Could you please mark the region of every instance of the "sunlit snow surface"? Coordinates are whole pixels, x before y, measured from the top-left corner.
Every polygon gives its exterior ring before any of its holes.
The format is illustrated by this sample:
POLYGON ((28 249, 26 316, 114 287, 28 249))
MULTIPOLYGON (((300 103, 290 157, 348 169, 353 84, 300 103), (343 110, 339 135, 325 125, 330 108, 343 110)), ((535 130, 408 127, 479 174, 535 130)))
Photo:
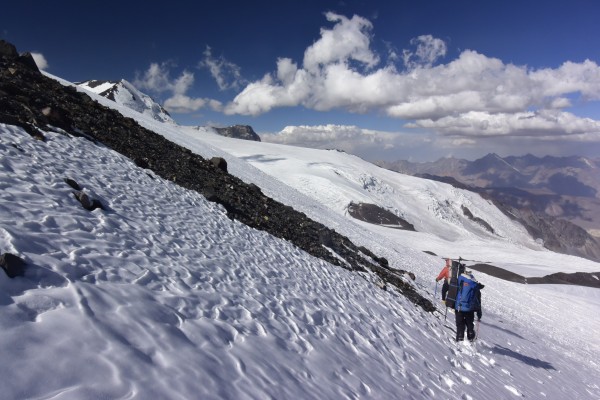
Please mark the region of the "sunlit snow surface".
MULTIPOLYGON (((598 382, 600 290, 560 285, 518 285, 477 273, 483 289, 484 315, 475 347, 453 344, 451 329, 444 327, 442 309, 435 315, 423 312, 394 291, 382 292, 370 276, 352 273, 309 256, 288 243, 229 219, 221 207, 135 166, 130 160, 84 139, 47 132, 47 143, 36 141, 20 129, 0 124, 0 251, 18 254, 30 263, 25 277, 10 279, 0 272, 0 397, 4 399, 76 399, 119 398, 218 399, 497 398, 600 399, 598 382), (73 178, 108 206, 108 210, 84 211, 62 179, 73 178)), ((488 261, 523 274, 600 270, 599 264, 541 250, 525 233, 475 196, 438 183, 393 175, 342 153, 300 149, 229 139, 159 123, 123 108, 122 112, 201 155, 225 155, 231 172, 249 182, 256 182, 267 194, 302 211, 389 259, 391 266, 416 272, 416 284, 425 295, 431 296, 442 261, 421 251, 488 261), (344 213, 347 199, 381 204, 395 209, 425 234, 405 232, 358 223, 344 213), (502 236, 496 238, 466 221, 454 207, 443 207, 447 198, 453 204, 463 200, 474 214, 487 220, 502 236)))

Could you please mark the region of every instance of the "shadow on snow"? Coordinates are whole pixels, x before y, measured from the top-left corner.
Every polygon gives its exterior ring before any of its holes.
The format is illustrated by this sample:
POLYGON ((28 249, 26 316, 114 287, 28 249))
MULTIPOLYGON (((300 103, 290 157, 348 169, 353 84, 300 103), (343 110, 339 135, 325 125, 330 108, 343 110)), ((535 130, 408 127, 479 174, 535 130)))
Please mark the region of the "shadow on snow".
POLYGON ((549 370, 556 370, 553 365, 547 362, 521 354, 515 351, 505 347, 497 345, 490 349, 493 353, 510 357, 514 358, 528 365, 532 366, 536 368, 541 368, 549 370))

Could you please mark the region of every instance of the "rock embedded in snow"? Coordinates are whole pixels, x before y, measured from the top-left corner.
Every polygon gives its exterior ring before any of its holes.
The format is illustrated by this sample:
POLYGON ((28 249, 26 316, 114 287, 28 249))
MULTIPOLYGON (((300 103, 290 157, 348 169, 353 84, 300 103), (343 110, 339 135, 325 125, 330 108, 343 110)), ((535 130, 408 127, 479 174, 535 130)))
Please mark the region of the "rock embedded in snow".
POLYGON ((70 178, 65 178, 64 181, 66 183, 72 188, 77 191, 81 191, 82 189, 82 187, 74 180, 70 178))
POLYGON ((9 253, 5 253, 0 256, 0 266, 10 278, 15 278, 15 277, 24 275, 26 263, 23 259, 13 254, 9 253))
POLYGON ((83 191, 77 191, 73 193, 75 197, 81 204, 85 209, 89 211, 93 211, 99 208, 105 210, 102 204, 99 200, 91 198, 88 194, 83 191))

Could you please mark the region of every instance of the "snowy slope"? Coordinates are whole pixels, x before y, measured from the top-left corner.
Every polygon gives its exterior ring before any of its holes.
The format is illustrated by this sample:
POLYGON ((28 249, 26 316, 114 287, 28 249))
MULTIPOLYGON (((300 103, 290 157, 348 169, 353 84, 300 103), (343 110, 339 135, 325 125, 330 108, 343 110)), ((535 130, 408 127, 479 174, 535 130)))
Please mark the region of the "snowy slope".
POLYGON ((165 109, 157 103, 149 96, 141 92, 125 79, 118 81, 110 81, 92 80, 79 83, 79 86, 93 93, 98 94, 111 100, 121 105, 138 112, 149 116, 153 119, 161 122, 176 123, 165 109))
MULTIPOLYGON (((357 222, 368 230, 380 232, 395 242, 416 249, 456 258, 461 256, 465 259, 491 263, 526 276, 542 276, 556 272, 598 272, 600 267, 598 263, 548 251, 530 237, 522 226, 508 218, 492 204, 475 193, 455 188, 450 185, 400 174, 380 168, 359 158, 342 152, 310 149, 267 143, 249 143, 216 135, 208 130, 200 134, 195 128, 176 127, 162 132, 170 139, 192 149, 200 147, 207 143, 245 161, 239 169, 233 168, 233 173, 243 176, 247 167, 246 162, 252 165, 347 219, 353 219, 345 212, 349 202, 362 202, 376 204, 393 212, 412 223, 418 232, 411 232, 379 227, 357 222), (483 219, 493 227, 494 235, 467 218, 462 211, 462 206, 467 207, 475 216, 483 219)), ((279 199, 284 203, 292 201, 283 194, 279 199)), ((310 207, 302 210, 312 217, 310 207)))
MULTIPOLYGON (((443 326, 443 317, 423 312, 394 291, 383 292, 366 277, 326 264, 269 235, 230 220, 219 206, 135 167, 132 161, 83 139, 47 132, 48 143, 36 141, 19 128, 0 125, 0 206, 0 250, 21 255, 32 264, 25 277, 10 280, 0 272, 0 350, 1 354, 0 381, 6 399, 37 398, 70 399, 114 398, 291 399, 422 398, 509 399, 522 396, 530 398, 600 398, 597 330, 600 299, 599 290, 564 286, 523 286, 480 275, 484 285, 484 316, 476 349, 453 344, 451 330, 443 326), (70 176, 109 205, 109 211, 83 211, 62 179, 70 176)), ((121 108, 124 114, 203 155, 225 155, 231 172, 262 187, 264 192, 291 205, 388 258, 392 266, 415 271, 420 289, 433 294, 432 278, 439 271, 440 259, 423 254, 420 248, 479 253, 481 247, 492 247, 490 257, 509 257, 519 268, 537 256, 537 266, 551 271, 557 261, 521 237, 491 238, 460 218, 443 217, 420 203, 444 202, 441 191, 453 202, 465 195, 444 186, 430 186, 418 180, 397 181, 335 152, 313 152, 312 163, 296 148, 259 147, 243 155, 241 148, 250 144, 232 139, 217 141, 121 108), (450 224, 445 235, 456 233, 457 240, 423 233, 401 232, 354 221, 343 213, 346 199, 360 195, 365 199, 382 201, 425 227, 450 224), (287 169, 292 176, 277 176, 276 170, 287 169), (304 190, 303 179, 313 190, 304 190)), ((573 257, 563 256, 572 270, 598 270, 598 265, 573 257)), ((513 228, 490 211, 490 221, 509 234, 513 228)), ((467 198, 474 214, 481 207, 475 199, 467 198)))

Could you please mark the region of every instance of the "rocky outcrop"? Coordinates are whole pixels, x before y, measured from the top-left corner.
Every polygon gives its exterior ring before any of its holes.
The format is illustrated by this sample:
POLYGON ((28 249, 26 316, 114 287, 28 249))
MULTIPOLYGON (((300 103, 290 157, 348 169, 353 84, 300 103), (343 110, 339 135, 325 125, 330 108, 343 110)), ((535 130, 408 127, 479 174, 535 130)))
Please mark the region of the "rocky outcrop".
POLYGON ((247 125, 232 125, 234 126, 224 127, 225 128, 215 127, 213 128, 218 134, 227 137, 255 141, 261 141, 260 137, 256 133, 251 126, 247 125))
POLYGON ((167 140, 163 136, 142 127, 135 121, 97 103, 88 96, 72 87, 67 87, 19 63, 18 58, 12 53, 0 59, 0 122, 25 127, 47 130, 56 130, 61 133, 82 137, 111 148, 129 158, 137 165, 142 165, 164 179, 172 181, 183 187, 203 194, 210 200, 222 205, 230 217, 256 229, 267 231, 274 236, 287 240, 308 253, 335 265, 354 271, 370 271, 395 287, 410 300, 427 311, 433 312, 435 308, 430 300, 420 295, 411 284, 398 275, 398 271, 390 267, 386 259, 377 256, 366 248, 357 246, 344 236, 299 212, 264 195, 256 185, 248 184, 187 149, 167 140))

